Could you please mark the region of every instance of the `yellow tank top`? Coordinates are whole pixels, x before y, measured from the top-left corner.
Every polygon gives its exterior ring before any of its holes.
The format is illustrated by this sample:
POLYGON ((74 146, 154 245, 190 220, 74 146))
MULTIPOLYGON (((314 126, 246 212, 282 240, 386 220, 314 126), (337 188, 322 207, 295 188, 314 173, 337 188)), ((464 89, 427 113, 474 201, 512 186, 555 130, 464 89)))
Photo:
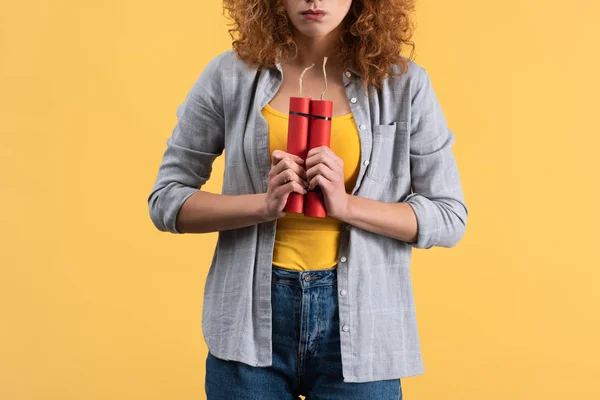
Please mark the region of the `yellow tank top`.
MULTIPOLYGON (((295 270, 315 270, 333 268, 337 263, 337 253, 341 231, 342 222, 331 217, 321 218, 306 217, 301 214, 288 213, 283 217, 278 219, 273 254, 273 264, 280 267, 295 270)), ((360 152, 360 139, 353 115, 349 114, 332 118, 330 149, 344 161, 344 175, 346 192, 350 193, 354 187, 359 172, 360 152)), ((266 118, 269 128, 269 157, 275 149, 287 151, 288 115, 276 110, 267 104, 262 111, 262 115, 266 118)))

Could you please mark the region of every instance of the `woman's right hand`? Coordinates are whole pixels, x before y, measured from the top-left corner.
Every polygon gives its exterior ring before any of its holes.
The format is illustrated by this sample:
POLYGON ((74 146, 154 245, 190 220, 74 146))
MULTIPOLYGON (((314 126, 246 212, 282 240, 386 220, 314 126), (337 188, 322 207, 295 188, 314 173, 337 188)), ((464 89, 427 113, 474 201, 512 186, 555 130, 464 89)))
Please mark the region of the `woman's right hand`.
POLYGON ((279 150, 274 150, 271 156, 272 162, 268 177, 269 181, 264 206, 266 216, 269 220, 280 218, 285 216, 284 208, 290 193, 294 192, 305 195, 308 184, 306 180, 306 171, 304 167, 304 161, 301 157, 279 150))

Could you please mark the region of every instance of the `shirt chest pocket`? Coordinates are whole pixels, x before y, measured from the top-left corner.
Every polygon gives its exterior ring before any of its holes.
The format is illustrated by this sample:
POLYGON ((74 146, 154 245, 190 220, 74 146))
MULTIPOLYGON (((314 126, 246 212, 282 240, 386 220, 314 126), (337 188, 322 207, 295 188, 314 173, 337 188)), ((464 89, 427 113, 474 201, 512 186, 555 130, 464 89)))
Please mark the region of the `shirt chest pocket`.
POLYGON ((379 182, 384 182, 410 173, 409 156, 408 122, 401 121, 386 125, 372 125, 372 150, 366 174, 370 179, 379 182))

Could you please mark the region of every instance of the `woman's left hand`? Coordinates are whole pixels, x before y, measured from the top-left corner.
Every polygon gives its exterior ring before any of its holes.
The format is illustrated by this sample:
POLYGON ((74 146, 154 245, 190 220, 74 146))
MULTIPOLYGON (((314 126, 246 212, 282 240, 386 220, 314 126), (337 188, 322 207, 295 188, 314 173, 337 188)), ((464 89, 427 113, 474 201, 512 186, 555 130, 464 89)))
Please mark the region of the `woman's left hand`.
POLYGON ((347 212, 349 200, 345 187, 344 170, 343 160, 336 155, 328 146, 321 146, 309 150, 305 161, 306 175, 309 185, 308 190, 312 190, 314 187, 319 186, 323 194, 327 216, 342 220, 347 212))

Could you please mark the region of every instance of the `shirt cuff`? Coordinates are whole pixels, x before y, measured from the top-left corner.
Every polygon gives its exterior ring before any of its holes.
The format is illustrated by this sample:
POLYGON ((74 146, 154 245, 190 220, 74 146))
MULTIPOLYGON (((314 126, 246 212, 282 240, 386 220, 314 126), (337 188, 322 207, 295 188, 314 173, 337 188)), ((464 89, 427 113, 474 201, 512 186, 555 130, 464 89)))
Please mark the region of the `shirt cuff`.
POLYGON ((411 193, 406 197, 404 201, 411 205, 416 216, 418 225, 417 242, 406 242, 414 248, 427 249, 433 247, 439 242, 441 235, 441 230, 439 210, 431 200, 421 194, 415 193, 411 193))
POLYGON ((164 188, 157 199, 159 212, 155 215, 151 213, 151 217, 154 215, 153 220, 154 224, 160 231, 169 232, 176 234, 184 234, 176 228, 176 223, 178 214, 185 201, 192 195, 200 190, 200 189, 183 185, 174 184, 170 187, 164 188))

